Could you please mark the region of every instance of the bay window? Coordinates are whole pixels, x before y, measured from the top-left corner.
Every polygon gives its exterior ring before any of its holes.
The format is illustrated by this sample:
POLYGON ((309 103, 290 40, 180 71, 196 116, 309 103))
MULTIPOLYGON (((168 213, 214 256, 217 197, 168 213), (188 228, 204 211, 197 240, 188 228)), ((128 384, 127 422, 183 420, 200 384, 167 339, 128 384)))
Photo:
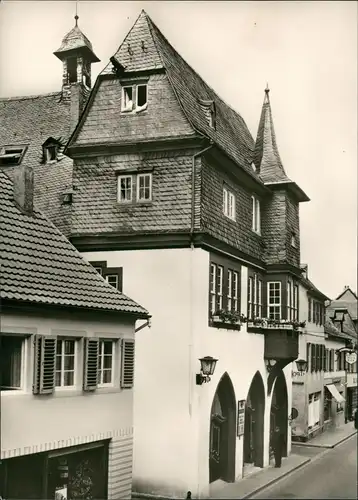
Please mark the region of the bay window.
POLYGON ((235 312, 240 312, 240 272, 238 266, 235 270, 235 263, 228 259, 222 258, 218 258, 218 263, 214 262, 210 262, 209 275, 209 313, 211 317, 220 311, 235 312))

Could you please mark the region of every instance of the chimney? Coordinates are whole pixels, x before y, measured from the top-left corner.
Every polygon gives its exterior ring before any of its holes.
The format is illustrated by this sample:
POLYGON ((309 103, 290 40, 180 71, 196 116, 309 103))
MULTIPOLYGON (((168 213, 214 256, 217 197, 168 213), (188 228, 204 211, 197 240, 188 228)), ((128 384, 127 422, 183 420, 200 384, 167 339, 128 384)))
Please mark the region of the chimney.
POLYGON ((23 212, 29 215, 33 214, 33 206, 34 184, 34 175, 32 167, 27 166, 23 166, 16 169, 14 173, 13 180, 13 194, 15 202, 23 212))
POLYGON ((308 279, 308 265, 306 264, 302 264, 300 265, 301 271, 302 276, 306 279, 308 279))

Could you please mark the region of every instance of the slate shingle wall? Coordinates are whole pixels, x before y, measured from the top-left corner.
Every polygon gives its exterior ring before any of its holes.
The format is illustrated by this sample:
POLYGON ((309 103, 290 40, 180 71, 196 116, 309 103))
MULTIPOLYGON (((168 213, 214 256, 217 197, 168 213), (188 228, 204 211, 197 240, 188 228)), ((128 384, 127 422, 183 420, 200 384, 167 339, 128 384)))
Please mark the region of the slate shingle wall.
POLYGON ((202 168, 201 207, 202 213, 201 218, 203 231, 206 231, 213 236, 258 259, 262 258, 262 241, 261 237, 252 231, 252 204, 251 197, 252 193, 247 191, 237 183, 228 178, 226 174, 213 166, 206 159, 202 159, 202 168), (236 197, 236 221, 232 221, 223 214, 223 186, 224 182, 236 197))
POLYGON ((273 192, 272 197, 268 198, 263 206, 262 229, 262 233, 265 245, 265 260, 267 264, 286 263, 299 267, 300 261, 300 252, 299 247, 300 243, 299 234, 299 212, 298 203, 293 200, 284 190, 278 190, 273 192), (296 237, 296 244, 297 248, 292 247, 291 242, 291 237, 293 231, 296 237))
POLYGON ((148 84, 148 109, 139 113, 121 113, 121 96, 122 88, 118 79, 105 80, 101 82, 84 124, 73 144, 99 143, 116 141, 117 143, 167 137, 174 137, 192 135, 193 131, 179 105, 165 74, 151 75, 148 84))
POLYGON ((101 233, 113 231, 127 233, 133 231, 173 231, 186 230, 190 229, 191 213, 191 164, 192 152, 179 151, 165 153, 129 154, 80 160, 76 160, 74 167, 74 178, 75 192, 72 210, 73 219, 72 234, 101 233), (153 168, 152 177, 152 201, 147 203, 122 204, 117 202, 117 173, 129 168, 141 167, 153 168))

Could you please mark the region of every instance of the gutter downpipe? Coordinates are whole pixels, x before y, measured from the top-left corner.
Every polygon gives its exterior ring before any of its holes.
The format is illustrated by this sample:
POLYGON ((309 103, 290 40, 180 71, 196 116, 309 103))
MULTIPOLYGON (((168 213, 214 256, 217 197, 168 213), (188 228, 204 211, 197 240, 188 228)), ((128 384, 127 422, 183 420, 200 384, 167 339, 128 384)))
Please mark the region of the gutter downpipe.
MULTIPOLYGON (((191 251, 190 254, 190 328, 189 351, 189 396, 188 407, 190 419, 192 416, 193 393, 194 375, 193 343, 194 318, 193 317, 194 282, 193 275, 193 253, 194 247, 193 238, 195 218, 195 161, 197 157, 203 154, 213 147, 214 143, 211 139, 210 141, 210 145, 192 156, 192 166, 191 179, 192 183, 191 210, 190 244, 191 251)), ((198 474, 196 488, 197 492, 199 492, 200 479, 200 454, 198 455, 197 468, 198 474)), ((197 446, 197 450, 199 450, 200 431, 196 434, 197 446)), ((197 417, 200 423, 200 413, 197 417)), ((199 401, 200 399, 200 393, 199 395, 199 401)))

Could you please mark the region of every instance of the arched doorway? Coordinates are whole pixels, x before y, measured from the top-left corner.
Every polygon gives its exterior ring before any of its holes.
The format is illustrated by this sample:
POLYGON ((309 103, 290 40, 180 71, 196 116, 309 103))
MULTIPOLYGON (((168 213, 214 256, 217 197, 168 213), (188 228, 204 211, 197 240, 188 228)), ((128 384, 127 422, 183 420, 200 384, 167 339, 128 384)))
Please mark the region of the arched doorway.
POLYGON ((251 383, 246 402, 245 409, 244 438, 244 464, 252 464, 258 467, 263 467, 264 435, 264 422, 265 400, 265 391, 263 381, 260 373, 257 371, 251 383))
MULTIPOLYGON (((272 441, 272 436, 276 426, 280 428, 283 438, 283 451, 282 456, 286 457, 287 455, 288 410, 288 398, 286 380, 283 371, 279 370, 272 395, 270 418, 270 444, 272 441)), ((272 448, 270 445, 270 457, 272 453, 272 448)))
POLYGON ((235 481, 235 456, 236 434, 236 401, 233 386, 229 375, 225 372, 219 383, 212 402, 210 421, 209 478, 210 483, 219 479, 229 482, 235 481))

